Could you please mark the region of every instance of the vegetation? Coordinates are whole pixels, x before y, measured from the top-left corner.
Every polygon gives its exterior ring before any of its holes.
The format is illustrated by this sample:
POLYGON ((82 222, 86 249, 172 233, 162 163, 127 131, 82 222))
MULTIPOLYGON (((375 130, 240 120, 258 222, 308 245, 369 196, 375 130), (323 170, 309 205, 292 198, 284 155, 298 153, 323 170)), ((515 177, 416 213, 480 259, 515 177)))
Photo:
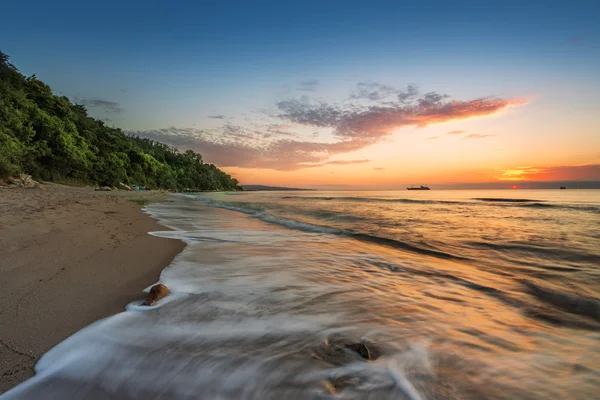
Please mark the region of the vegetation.
POLYGON ((211 164, 204 163, 201 155, 190 150, 182 152, 165 144, 144 138, 124 134, 120 129, 108 127, 101 121, 88 116, 86 108, 82 105, 72 103, 67 97, 54 95, 50 87, 33 76, 25 77, 9 61, 9 57, 0 51, 0 178, 24 172, 36 178, 49 181, 90 183, 102 185, 115 186, 122 182, 157 188, 203 190, 241 190, 238 181, 211 164))

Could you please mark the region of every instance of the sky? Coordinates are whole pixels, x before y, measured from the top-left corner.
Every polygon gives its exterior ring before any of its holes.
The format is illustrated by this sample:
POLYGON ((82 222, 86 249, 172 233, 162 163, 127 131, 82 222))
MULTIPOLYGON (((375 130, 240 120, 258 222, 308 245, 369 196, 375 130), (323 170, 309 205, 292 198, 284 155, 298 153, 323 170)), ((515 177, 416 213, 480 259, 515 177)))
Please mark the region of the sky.
POLYGON ((521 181, 600 180, 600 3, 593 1, 437 1, 417 2, 389 1, 195 1, 9 1, 3 2, 0 29, 0 48, 25 75, 35 74, 59 93, 86 107, 93 116, 133 134, 164 142, 183 150, 192 149, 245 184, 314 187, 396 188, 409 184, 425 184, 495 182, 508 185, 521 181))

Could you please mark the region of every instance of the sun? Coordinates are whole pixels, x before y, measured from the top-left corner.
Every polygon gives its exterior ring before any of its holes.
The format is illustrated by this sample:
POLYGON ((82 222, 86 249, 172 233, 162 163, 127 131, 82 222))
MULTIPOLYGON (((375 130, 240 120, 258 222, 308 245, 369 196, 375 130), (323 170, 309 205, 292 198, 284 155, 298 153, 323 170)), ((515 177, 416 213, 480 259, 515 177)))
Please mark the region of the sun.
POLYGON ((511 189, 518 189, 518 186, 517 185, 513 185, 512 184, 511 189))

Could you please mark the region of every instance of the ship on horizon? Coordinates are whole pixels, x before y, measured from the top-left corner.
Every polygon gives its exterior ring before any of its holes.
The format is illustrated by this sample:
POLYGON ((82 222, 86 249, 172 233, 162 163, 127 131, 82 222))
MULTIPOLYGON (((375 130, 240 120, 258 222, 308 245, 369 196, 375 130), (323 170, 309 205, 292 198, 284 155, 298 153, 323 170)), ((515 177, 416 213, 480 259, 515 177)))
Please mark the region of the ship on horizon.
POLYGON ((422 186, 414 187, 416 186, 412 186, 405 188, 408 190, 431 190, 428 186, 420 185, 422 186))

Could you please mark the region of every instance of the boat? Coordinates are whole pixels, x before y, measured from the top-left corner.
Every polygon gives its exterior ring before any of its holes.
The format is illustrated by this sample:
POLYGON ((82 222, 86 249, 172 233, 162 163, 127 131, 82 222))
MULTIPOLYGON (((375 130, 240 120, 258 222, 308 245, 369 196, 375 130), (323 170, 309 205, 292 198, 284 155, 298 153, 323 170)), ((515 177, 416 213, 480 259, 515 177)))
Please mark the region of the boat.
POLYGON ((429 190, 431 189, 427 186, 424 186, 422 185, 418 187, 411 186, 406 188, 408 190, 429 190))

